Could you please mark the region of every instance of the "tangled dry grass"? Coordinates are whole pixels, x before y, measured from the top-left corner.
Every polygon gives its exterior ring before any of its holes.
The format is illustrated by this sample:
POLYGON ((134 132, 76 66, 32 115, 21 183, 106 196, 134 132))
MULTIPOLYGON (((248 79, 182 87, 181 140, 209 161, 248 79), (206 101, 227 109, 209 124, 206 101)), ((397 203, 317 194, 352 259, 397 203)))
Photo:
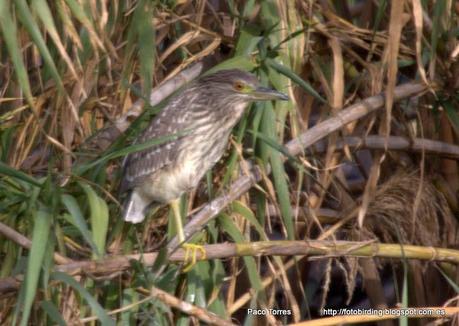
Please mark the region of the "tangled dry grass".
MULTIPOLYGON (((400 171, 379 186, 372 201, 369 206, 366 217, 365 228, 372 236, 369 238, 376 238, 388 243, 407 243, 438 247, 454 247, 457 242, 457 222, 443 194, 436 189, 430 179, 421 180, 418 171, 408 173, 400 171)), ((353 237, 361 237, 363 233, 357 232, 353 237)))

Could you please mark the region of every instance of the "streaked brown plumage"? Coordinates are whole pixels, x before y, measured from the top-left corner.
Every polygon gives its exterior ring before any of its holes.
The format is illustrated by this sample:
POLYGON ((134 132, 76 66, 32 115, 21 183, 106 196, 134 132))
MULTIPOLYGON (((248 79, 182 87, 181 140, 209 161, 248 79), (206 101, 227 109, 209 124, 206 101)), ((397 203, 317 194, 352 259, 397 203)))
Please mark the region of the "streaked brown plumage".
POLYGON ((210 75, 202 77, 191 83, 171 100, 134 142, 143 143, 151 139, 163 136, 176 134, 186 129, 186 133, 175 140, 134 153, 128 156, 125 161, 123 179, 121 185, 121 192, 129 191, 130 194, 125 202, 123 216, 124 220, 134 223, 140 223, 145 218, 145 210, 152 202, 165 203, 170 203, 177 200, 182 194, 196 187, 203 176, 222 156, 226 147, 231 130, 240 119, 245 109, 250 102, 260 100, 289 99, 286 95, 267 88, 261 87, 255 76, 243 71, 234 69, 220 71, 210 75))

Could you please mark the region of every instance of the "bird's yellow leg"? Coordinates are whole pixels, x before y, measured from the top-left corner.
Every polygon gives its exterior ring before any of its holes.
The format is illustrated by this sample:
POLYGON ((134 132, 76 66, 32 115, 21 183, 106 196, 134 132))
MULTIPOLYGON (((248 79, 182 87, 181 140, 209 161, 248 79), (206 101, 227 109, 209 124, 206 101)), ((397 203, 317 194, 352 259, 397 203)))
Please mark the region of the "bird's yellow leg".
POLYGON ((194 244, 185 243, 185 238, 182 221, 180 209, 180 200, 176 199, 170 203, 170 205, 173 211, 175 225, 178 239, 181 246, 185 251, 185 256, 184 260, 185 264, 184 272, 189 272, 195 264, 197 260, 196 253, 198 251, 200 251, 202 257, 204 260, 206 256, 206 252, 203 246, 194 244))
POLYGON ((179 243, 182 244, 185 240, 185 236, 184 234, 182 221, 180 209, 180 199, 177 199, 170 202, 170 207, 172 208, 174 219, 175 226, 178 239, 179 243))

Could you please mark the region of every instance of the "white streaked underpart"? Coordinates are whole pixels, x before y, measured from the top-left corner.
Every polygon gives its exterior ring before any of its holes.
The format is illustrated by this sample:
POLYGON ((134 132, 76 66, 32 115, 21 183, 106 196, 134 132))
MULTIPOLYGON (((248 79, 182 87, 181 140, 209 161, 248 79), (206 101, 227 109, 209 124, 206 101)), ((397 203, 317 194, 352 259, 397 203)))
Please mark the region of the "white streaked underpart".
POLYGON ((134 223, 134 224, 142 222, 145 218, 145 209, 150 203, 140 196, 138 192, 134 190, 128 198, 126 204, 124 205, 125 209, 123 215, 123 219, 128 222, 134 223))

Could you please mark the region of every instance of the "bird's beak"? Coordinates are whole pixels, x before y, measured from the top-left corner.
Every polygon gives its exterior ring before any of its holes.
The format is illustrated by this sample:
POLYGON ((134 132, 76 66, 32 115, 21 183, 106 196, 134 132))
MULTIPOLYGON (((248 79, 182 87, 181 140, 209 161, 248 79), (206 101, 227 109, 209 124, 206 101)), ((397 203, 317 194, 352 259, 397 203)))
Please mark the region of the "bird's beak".
POLYGON ((289 97, 285 94, 269 88, 265 87, 257 87, 251 94, 255 100, 281 100, 288 101, 289 97))

